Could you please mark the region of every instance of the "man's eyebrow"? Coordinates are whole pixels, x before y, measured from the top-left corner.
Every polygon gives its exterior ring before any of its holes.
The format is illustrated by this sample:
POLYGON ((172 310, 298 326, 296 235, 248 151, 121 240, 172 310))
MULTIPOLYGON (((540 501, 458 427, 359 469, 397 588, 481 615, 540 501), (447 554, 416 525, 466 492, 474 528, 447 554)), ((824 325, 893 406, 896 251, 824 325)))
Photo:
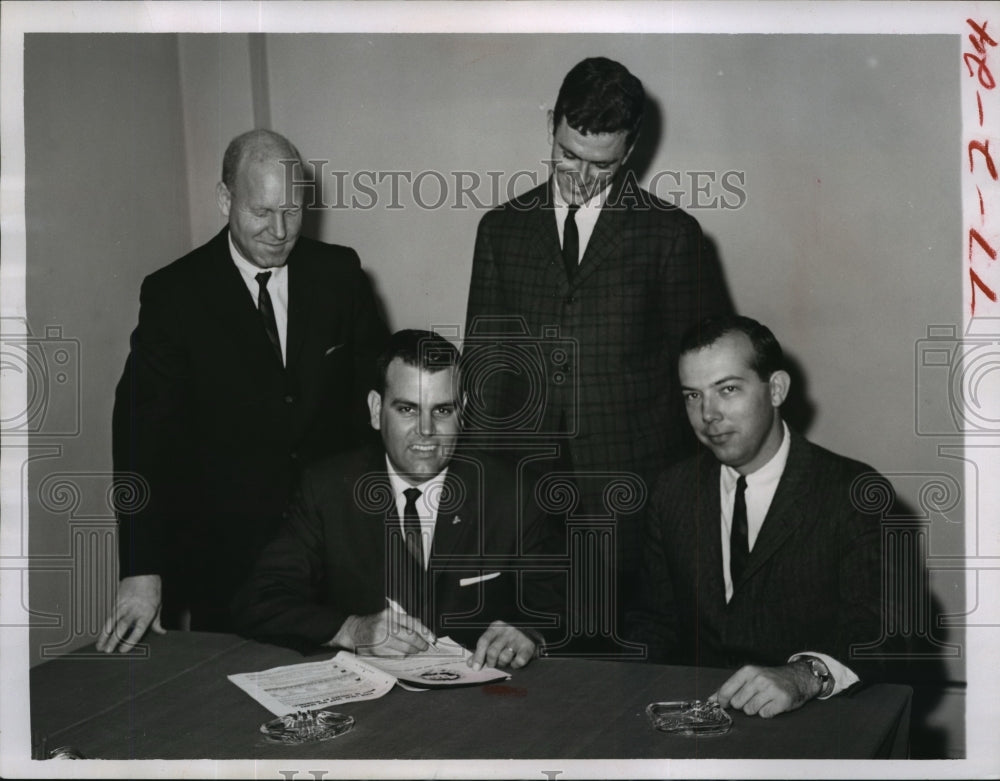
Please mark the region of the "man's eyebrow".
POLYGON ((744 381, 747 379, 745 377, 738 375, 730 375, 718 380, 712 382, 713 386, 717 386, 735 381, 744 381))
POLYGON ((407 399, 406 398, 396 397, 391 400, 390 403, 391 406, 406 406, 415 407, 419 406, 418 402, 407 399))

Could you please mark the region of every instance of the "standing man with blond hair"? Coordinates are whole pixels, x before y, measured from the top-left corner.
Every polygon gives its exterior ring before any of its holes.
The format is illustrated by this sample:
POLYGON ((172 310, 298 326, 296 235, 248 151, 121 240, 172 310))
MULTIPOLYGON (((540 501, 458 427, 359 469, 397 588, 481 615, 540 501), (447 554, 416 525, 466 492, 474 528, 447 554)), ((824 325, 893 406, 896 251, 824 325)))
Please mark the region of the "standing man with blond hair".
POLYGON ((228 631, 230 600, 280 518, 302 465, 323 454, 353 446, 366 424, 364 396, 370 386, 373 361, 388 334, 375 306, 372 290, 354 250, 301 237, 303 195, 291 185, 302 181, 301 156, 288 139, 269 130, 253 130, 234 138, 226 150, 216 199, 227 225, 206 244, 146 278, 142 285, 138 326, 132 334, 130 354, 116 392, 113 422, 114 471, 135 473, 145 481, 148 501, 118 511, 120 580, 115 607, 98 638, 99 651, 129 650, 149 628, 162 633, 164 624, 189 613, 193 630, 228 631))

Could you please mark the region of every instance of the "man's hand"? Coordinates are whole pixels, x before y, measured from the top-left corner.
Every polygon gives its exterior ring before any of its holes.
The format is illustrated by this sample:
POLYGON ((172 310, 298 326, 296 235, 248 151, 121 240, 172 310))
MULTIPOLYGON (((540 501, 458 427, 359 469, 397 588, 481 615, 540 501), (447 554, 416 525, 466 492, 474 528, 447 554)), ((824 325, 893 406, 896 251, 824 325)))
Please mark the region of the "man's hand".
POLYGON ((467 664, 477 670, 481 669, 484 665, 491 667, 506 666, 516 669, 523 667, 536 655, 536 644, 525 634, 516 628, 502 621, 494 621, 479 638, 474 654, 468 659, 467 664))
POLYGON ((347 649, 360 655, 389 656, 407 655, 424 651, 436 641, 434 634, 418 619, 392 608, 388 607, 381 612, 362 616, 350 616, 329 644, 347 649))
POLYGON ((793 663, 778 667, 759 667, 751 665, 744 666, 728 679, 713 696, 723 708, 732 707, 749 715, 757 714, 764 718, 770 718, 783 712, 796 709, 820 693, 821 684, 803 664, 793 663))
POLYGON ((162 585, 160 575, 142 575, 123 578, 119 583, 115 606, 111 615, 106 621, 98 638, 96 649, 102 652, 111 653, 117 649, 121 653, 126 653, 140 640, 148 627, 158 634, 166 634, 160 623, 162 585))

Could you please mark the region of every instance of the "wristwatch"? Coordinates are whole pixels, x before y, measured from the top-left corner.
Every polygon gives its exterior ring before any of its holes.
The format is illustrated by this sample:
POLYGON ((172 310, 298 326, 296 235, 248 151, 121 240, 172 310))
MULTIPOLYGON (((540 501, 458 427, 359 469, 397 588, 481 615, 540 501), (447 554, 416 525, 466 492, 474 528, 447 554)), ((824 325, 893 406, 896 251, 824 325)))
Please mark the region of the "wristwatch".
POLYGON ((821 687, 817 697, 827 696, 833 690, 835 683, 827 665, 816 656, 800 656, 796 661, 804 663, 812 676, 819 681, 821 687))

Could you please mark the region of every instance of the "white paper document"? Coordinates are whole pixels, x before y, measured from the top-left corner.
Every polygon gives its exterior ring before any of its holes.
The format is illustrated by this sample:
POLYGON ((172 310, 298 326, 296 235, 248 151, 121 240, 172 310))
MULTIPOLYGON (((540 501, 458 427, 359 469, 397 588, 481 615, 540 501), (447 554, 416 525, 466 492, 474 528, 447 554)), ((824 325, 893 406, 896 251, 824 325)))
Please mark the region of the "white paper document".
POLYGON ((230 680, 278 717, 301 710, 310 711, 348 702, 380 698, 396 684, 396 679, 391 675, 360 661, 352 654, 342 651, 329 660, 278 667, 260 672, 229 675, 230 680))
POLYGON ((363 660, 348 651, 341 651, 329 660, 290 665, 259 672, 235 674, 227 678, 277 716, 281 716, 298 711, 310 711, 344 703, 382 697, 397 683, 410 690, 415 686, 423 689, 475 685, 510 678, 509 674, 492 667, 474 670, 465 664, 470 652, 448 638, 439 638, 436 644, 421 653, 403 657, 367 657, 363 660))
POLYGON ((473 654, 449 638, 438 638, 436 643, 423 652, 402 657, 364 657, 366 662, 397 678, 400 682, 423 688, 438 688, 481 684, 510 678, 509 674, 492 667, 485 667, 477 671, 467 665, 467 659, 473 654))

